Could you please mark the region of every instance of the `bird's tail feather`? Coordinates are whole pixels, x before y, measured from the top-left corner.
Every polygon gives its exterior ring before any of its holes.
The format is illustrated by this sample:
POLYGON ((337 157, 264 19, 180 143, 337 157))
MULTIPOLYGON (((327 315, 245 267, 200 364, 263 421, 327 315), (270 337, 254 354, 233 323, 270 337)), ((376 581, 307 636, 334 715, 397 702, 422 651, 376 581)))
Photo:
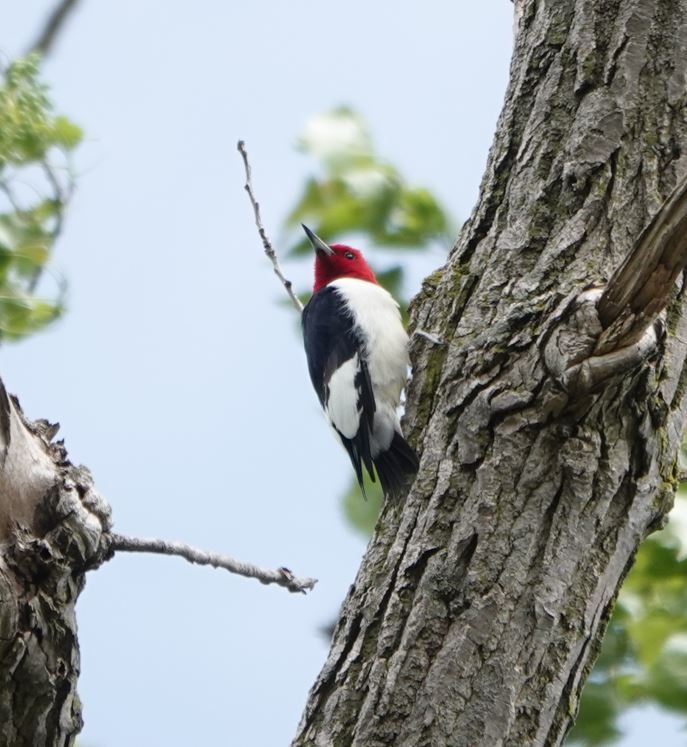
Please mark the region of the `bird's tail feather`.
POLYGON ((395 432, 389 449, 379 454, 374 460, 376 470, 385 494, 396 498, 402 493, 408 481, 408 477, 417 473, 419 466, 419 458, 400 433, 395 432))

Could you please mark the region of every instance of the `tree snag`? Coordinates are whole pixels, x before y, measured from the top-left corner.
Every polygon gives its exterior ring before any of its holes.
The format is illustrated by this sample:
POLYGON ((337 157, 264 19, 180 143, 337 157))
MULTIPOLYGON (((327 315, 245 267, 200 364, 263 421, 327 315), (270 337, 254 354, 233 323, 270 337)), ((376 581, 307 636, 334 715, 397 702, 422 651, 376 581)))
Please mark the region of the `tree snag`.
POLYGON ((521 4, 510 82, 477 204, 445 266, 427 279, 411 307, 411 325, 423 332, 413 337, 413 376, 408 393, 406 428, 422 456, 420 472, 405 502, 386 502, 363 563, 344 604, 327 661, 310 694, 294 745, 481 747, 561 744, 575 717, 581 688, 596 656, 619 587, 644 536, 663 524, 676 488, 676 460, 687 409, 687 317, 676 279, 686 262, 684 187, 659 211, 687 170, 687 0, 526 0, 521 4), (653 322, 669 300, 664 326, 653 322))
POLYGON ((314 587, 317 579, 296 577, 287 567, 270 570, 222 554, 203 551, 181 543, 127 537, 113 532, 110 507, 98 493, 87 468, 69 463, 63 442, 52 443, 59 427, 44 421, 30 422, 25 418, 17 400, 8 395, 0 379, 0 745, 15 747, 59 747, 72 744, 82 727, 81 706, 76 689, 79 672, 79 653, 74 604, 85 584, 85 575, 119 552, 144 552, 179 556, 194 564, 209 565, 262 582, 281 586, 293 593, 305 593, 314 587))
POLYGON ((58 428, 44 421, 30 423, 24 418, 17 401, 9 397, 0 381, 0 744, 15 747, 36 747, 71 744, 82 727, 81 709, 76 690, 79 667, 79 655, 74 604, 84 584, 86 570, 97 567, 109 556, 110 509, 95 489, 88 471, 69 462, 61 442, 51 443, 58 428))

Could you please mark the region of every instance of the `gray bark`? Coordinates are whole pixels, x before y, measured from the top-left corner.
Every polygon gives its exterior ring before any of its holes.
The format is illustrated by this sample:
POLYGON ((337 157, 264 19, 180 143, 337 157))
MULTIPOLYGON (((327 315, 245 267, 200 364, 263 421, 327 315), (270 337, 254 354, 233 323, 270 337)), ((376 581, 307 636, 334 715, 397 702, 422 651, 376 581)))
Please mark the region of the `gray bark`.
MULTIPOLYGON (((526 0, 520 20, 509 87, 477 204, 445 266, 426 280, 412 307, 412 326, 439 337, 441 344, 416 334, 412 348, 413 376, 408 395, 406 427, 422 458, 420 472, 404 504, 387 502, 357 577, 344 604, 328 659, 310 694, 294 745, 477 747, 561 744, 574 719, 582 686, 597 653, 619 587, 643 538, 663 523, 676 487, 676 458, 685 420, 687 315, 677 292, 667 311, 664 334, 633 328, 632 339, 605 327, 624 310, 609 311, 615 295, 596 308, 600 293, 579 294, 608 280, 686 170, 687 0, 526 0)), ((631 318, 654 318, 644 307, 631 318)))
POLYGON ((0 381, 0 744, 15 747, 34 747, 71 745, 82 726, 81 708, 76 689, 79 667, 79 656, 74 605, 84 584, 85 572, 103 562, 109 555, 110 509, 96 492, 87 469, 71 465, 61 443, 51 444, 56 428, 45 422, 30 423, 24 419, 17 401, 9 398, 0 381))

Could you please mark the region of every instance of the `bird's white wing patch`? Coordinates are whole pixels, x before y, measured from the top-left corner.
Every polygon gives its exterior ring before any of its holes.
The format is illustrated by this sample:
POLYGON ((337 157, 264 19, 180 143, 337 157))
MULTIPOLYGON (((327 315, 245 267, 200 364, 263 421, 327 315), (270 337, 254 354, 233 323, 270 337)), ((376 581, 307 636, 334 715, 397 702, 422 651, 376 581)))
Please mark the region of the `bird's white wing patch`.
POLYGON ((366 354, 366 361, 377 406, 384 402, 392 405, 394 409, 398 406, 401 393, 406 381, 409 362, 407 347, 408 337, 403 327, 398 304, 388 292, 377 284, 353 278, 341 278, 331 283, 343 299, 353 317, 356 329, 360 335, 366 354))
POLYGON ((357 353, 333 372, 328 383, 329 394, 326 404, 326 413, 331 424, 346 438, 353 439, 358 433, 362 409, 358 407, 358 395, 355 385, 355 378, 359 368, 359 358, 357 353))

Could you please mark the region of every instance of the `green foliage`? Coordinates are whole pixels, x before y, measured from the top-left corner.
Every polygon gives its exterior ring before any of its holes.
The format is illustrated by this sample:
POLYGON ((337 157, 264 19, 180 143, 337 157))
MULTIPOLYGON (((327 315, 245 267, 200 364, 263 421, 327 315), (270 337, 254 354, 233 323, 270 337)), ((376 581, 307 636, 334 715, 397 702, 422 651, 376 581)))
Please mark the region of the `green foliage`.
MULTIPOLYGON (((362 234, 371 247, 421 250, 437 239, 444 240, 453 233, 448 215, 427 188, 410 186, 394 166, 379 159, 375 152, 370 135, 362 119, 348 108, 342 107, 314 118, 306 127, 298 143, 301 150, 317 159, 321 174, 308 179, 302 194, 287 219, 287 226, 298 228, 301 222, 308 224, 317 234, 330 241, 343 235, 362 234)), ((305 254, 311 251, 309 244, 300 233, 291 250, 292 254, 305 254)))
POLYGON ((579 719, 569 738, 570 744, 609 745, 620 735, 617 725, 618 718, 626 708, 643 703, 651 703, 685 717, 687 726, 687 539, 681 517, 687 515, 687 492, 681 490, 676 497, 675 520, 664 530, 653 535, 642 544, 635 563, 623 586, 598 660, 588 683, 583 691, 579 719))
POLYGON ((40 298, 36 293, 36 288, 61 229, 64 213, 72 191, 73 183, 67 167, 67 157, 80 141, 82 136, 80 129, 64 117, 55 114, 45 86, 39 81, 39 58, 35 54, 14 62, 0 74, 0 339, 18 339, 43 327, 58 317, 63 311, 63 293, 59 288, 53 299, 40 298))
POLYGON ((357 481, 353 480, 342 501, 344 513, 349 524, 365 537, 369 537, 372 533, 381 509, 383 498, 383 493, 379 481, 372 483, 366 475, 364 481, 366 497, 364 499, 357 481))

